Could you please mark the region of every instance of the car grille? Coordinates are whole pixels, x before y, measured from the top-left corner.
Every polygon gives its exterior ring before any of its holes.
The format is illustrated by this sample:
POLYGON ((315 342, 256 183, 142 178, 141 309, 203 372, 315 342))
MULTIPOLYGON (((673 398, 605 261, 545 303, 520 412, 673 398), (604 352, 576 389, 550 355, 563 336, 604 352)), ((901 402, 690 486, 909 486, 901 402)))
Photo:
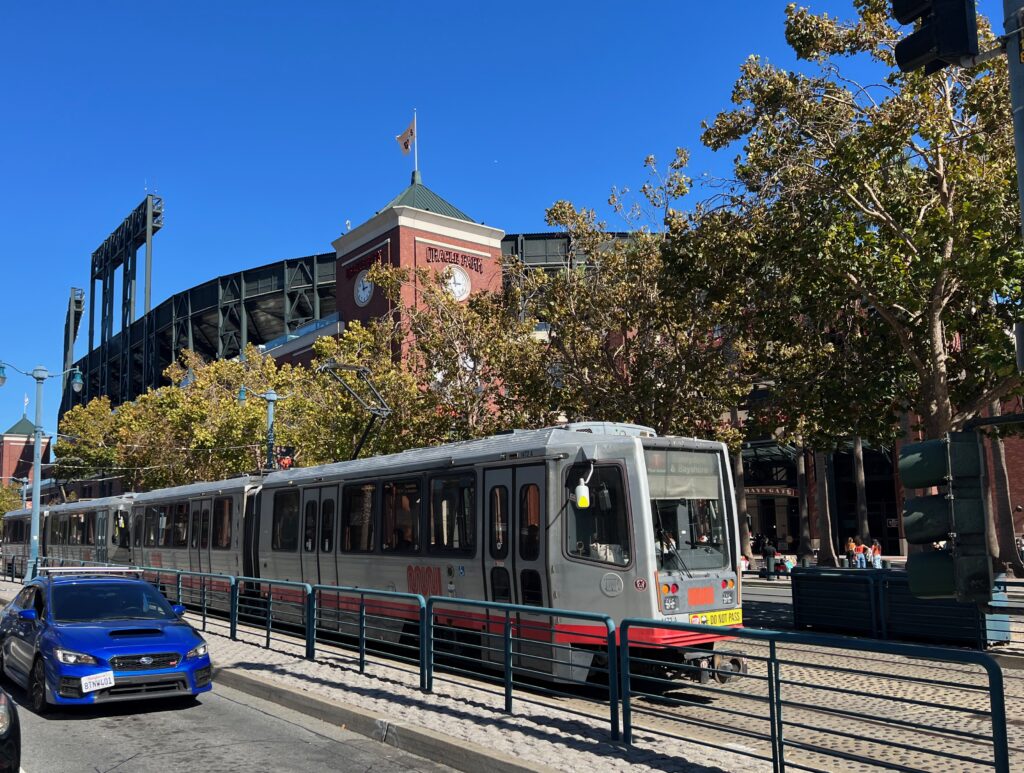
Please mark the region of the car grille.
POLYGON ((183 677, 158 681, 151 681, 132 683, 118 683, 113 687, 103 690, 97 701, 122 697, 139 696, 153 696, 161 694, 189 693, 183 677))
POLYGON ((145 654, 118 656, 111 659, 112 668, 116 671, 136 671, 166 668, 178 665, 182 659, 180 653, 161 653, 159 654, 145 654), (144 659, 150 662, 143 662, 144 659))

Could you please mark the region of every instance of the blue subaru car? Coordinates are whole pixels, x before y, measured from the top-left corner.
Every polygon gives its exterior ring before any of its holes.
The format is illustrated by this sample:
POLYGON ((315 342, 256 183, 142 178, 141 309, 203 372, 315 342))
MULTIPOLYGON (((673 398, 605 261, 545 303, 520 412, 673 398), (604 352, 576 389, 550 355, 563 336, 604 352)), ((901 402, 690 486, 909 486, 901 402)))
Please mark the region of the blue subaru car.
POLYGON ((190 697, 211 689, 212 668, 205 640, 181 617, 185 607, 172 607, 159 591, 137 574, 120 570, 44 569, 42 575, 28 583, 0 615, 0 667, 5 674, 26 689, 32 709, 41 714, 51 705, 79 705, 151 698, 190 697))

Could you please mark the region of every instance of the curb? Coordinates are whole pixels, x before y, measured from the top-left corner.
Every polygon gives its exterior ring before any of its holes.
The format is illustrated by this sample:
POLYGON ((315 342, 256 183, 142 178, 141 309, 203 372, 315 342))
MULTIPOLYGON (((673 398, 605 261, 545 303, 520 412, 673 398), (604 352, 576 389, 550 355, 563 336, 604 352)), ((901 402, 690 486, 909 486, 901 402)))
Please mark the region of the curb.
POLYGON ((393 722, 384 716, 364 710, 342 705, 292 689, 286 686, 250 676, 236 669, 214 667, 213 679, 215 687, 218 683, 367 737, 397 749, 467 773, 485 770, 497 773, 550 773, 554 769, 523 761, 493 752, 471 742, 447 737, 410 725, 393 722))

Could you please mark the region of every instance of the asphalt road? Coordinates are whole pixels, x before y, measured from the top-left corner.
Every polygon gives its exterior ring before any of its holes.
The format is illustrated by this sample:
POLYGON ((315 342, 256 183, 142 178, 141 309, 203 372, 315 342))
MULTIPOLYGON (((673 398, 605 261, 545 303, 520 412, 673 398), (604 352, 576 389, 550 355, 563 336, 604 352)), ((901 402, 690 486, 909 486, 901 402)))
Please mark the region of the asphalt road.
POLYGON ((312 773, 316 771, 447 771, 451 769, 399 751, 389 746, 220 685, 191 703, 157 702, 117 704, 82 710, 59 710, 40 718, 26 707, 22 690, 8 684, 18 704, 22 730, 22 767, 25 773, 114 773, 162 773, 168 771, 268 771, 312 773))

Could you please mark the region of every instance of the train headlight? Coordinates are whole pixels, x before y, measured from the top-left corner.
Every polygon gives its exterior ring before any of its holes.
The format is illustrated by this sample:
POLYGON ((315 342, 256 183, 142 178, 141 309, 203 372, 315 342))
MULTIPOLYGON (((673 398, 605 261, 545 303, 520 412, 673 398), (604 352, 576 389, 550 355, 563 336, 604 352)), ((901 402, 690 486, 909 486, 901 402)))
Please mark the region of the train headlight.
POLYGON ((575 493, 576 507, 579 509, 588 509, 590 506, 590 495, 589 488, 583 478, 579 478, 579 483, 575 489, 575 493))

